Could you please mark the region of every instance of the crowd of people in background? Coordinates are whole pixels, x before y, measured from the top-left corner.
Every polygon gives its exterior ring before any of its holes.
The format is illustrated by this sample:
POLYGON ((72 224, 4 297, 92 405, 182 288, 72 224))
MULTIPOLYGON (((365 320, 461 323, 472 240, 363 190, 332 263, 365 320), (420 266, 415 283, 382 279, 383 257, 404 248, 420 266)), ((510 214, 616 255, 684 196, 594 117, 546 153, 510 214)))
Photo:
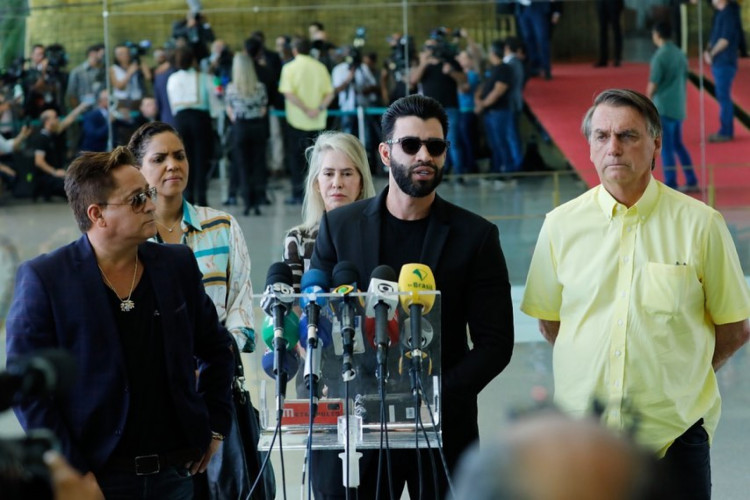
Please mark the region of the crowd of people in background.
MULTIPOLYGON (((173 24, 172 37, 164 46, 153 49, 149 41, 118 43, 112 50, 110 66, 105 68, 105 46, 99 42, 87 48, 85 60, 66 73, 67 55, 62 45, 33 45, 27 61, 6 73, 6 91, 0 106, 0 132, 6 140, 18 135, 21 123, 32 121, 34 132, 26 142, 23 135, 13 151, 0 151, 0 184, 19 197, 47 200, 63 195, 61 181, 66 167, 80 151, 105 151, 128 142, 133 132, 145 123, 157 120, 173 125, 183 138, 192 172, 185 194, 188 201, 207 206, 208 183, 216 175, 219 158, 227 158, 228 189, 222 202, 226 206, 244 204, 244 214, 261 214, 261 207, 274 202, 268 191, 269 180, 289 176, 290 192, 283 202, 294 206, 304 199, 305 150, 323 130, 340 130, 359 137, 365 147, 372 176, 384 175, 376 147, 380 141, 379 111, 406 93, 419 93, 437 99, 448 112, 450 146, 446 173, 455 175, 457 184, 467 182, 466 174, 491 174, 479 181, 498 189, 515 185, 513 174, 524 168, 525 148, 520 128, 524 108, 523 89, 529 78, 553 79, 550 50, 552 31, 563 19, 563 4, 560 0, 499 2, 498 11, 515 16, 515 35, 480 46, 466 29, 435 28, 419 47, 411 36, 394 33, 390 38, 391 52, 384 57, 364 49, 364 28, 360 28, 353 44, 338 46, 330 41, 322 23, 311 22, 308 37, 280 35, 274 39, 275 51, 267 47, 263 31, 253 31, 240 47, 232 47, 215 35, 204 14, 194 10, 173 24)), ((723 108, 720 131, 708 139, 720 142, 732 139, 729 92, 731 84, 731 53, 715 43, 730 29, 742 33, 733 23, 737 13, 736 1, 712 0, 718 21, 706 56, 717 79, 717 95, 723 108)), ((596 0, 601 42, 596 67, 622 63, 622 0, 596 0), (608 27, 614 31, 614 53, 609 54, 608 27)), ((744 36, 735 41, 742 52, 744 36)))

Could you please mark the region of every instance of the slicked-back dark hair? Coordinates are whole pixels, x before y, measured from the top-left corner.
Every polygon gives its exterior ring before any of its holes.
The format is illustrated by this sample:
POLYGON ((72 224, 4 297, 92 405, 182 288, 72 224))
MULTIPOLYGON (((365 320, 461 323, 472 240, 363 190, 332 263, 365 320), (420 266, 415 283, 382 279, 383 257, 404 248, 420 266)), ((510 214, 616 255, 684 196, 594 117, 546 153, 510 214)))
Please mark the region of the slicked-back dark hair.
POLYGON ((174 127, 167 123, 159 121, 155 121, 146 123, 139 127, 132 135, 127 146, 134 157, 136 167, 141 168, 145 152, 153 137, 165 132, 171 132, 182 141, 181 136, 174 127))
POLYGON ((381 123, 382 137, 384 141, 392 139, 396 120, 399 118, 409 116, 415 116, 423 120, 427 120, 431 118, 437 119, 441 125, 445 139, 448 133, 448 121, 446 112, 440 103, 436 100, 432 98, 417 94, 413 94, 401 98, 393 102, 382 116, 381 123))
POLYGON ((116 186, 112 173, 117 168, 124 165, 135 165, 135 160, 129 149, 123 146, 118 146, 111 152, 84 152, 71 163, 67 171, 64 183, 65 191, 79 229, 84 233, 91 229, 92 223, 87 214, 87 210, 90 205, 105 202, 116 186))

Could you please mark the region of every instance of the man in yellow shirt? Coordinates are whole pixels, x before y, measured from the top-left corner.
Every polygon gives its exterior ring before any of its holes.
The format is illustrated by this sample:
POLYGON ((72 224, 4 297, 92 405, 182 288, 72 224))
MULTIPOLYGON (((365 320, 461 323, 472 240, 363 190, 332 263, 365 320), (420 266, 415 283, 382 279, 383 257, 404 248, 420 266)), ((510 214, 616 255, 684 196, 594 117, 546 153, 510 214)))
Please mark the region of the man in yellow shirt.
POLYGON ((750 338, 750 294, 731 238, 722 216, 713 209, 660 183, 650 175, 661 149, 662 133, 658 112, 649 98, 631 90, 611 89, 599 94, 583 120, 583 129, 601 184, 549 213, 543 225, 531 263, 521 310, 539 320, 541 334, 554 345, 553 364, 556 403, 565 411, 577 415, 589 414, 597 403, 603 406, 602 421, 610 428, 635 431, 636 440, 656 453, 667 466, 677 468, 692 498, 711 498, 709 445, 720 416, 720 400, 715 371, 750 338))
POLYGON ((292 185, 292 196, 285 203, 290 204, 301 204, 304 194, 304 180, 306 169, 305 149, 313 144, 316 136, 326 128, 327 108, 334 97, 330 74, 324 65, 310 56, 310 42, 300 38, 292 40, 292 51, 295 58, 282 67, 278 91, 285 96, 285 107, 287 123, 286 150, 292 185))

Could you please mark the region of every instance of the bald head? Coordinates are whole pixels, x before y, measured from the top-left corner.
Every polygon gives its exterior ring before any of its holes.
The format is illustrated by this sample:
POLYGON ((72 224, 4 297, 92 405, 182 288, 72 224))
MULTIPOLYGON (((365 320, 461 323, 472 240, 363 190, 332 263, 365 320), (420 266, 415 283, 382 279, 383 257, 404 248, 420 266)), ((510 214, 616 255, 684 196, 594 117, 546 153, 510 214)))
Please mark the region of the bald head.
POLYGON ((477 500, 595 500, 605 498, 613 500, 649 499, 648 489, 653 480, 653 461, 632 444, 601 427, 596 421, 574 420, 559 414, 547 414, 532 417, 512 425, 499 437, 483 444, 480 450, 473 450, 464 457, 457 478, 457 498, 477 500))

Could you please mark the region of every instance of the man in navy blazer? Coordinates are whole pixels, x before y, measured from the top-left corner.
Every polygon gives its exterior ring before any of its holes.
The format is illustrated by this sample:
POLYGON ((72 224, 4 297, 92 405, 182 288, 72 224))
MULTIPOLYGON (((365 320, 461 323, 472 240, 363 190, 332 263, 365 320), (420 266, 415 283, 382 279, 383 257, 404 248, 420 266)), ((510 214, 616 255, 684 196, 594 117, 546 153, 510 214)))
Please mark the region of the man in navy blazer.
POLYGON ((68 349, 78 363, 75 384, 67 398, 30 398, 13 409, 25 430, 48 428, 56 435, 66 459, 81 472, 93 474, 106 497, 128 498, 140 496, 147 484, 154 498, 191 498, 193 491, 191 475, 203 471, 231 425, 230 387, 233 371, 232 339, 218 320, 215 307, 205 292, 192 250, 182 245, 160 245, 145 241, 156 233, 153 216, 156 188, 149 188, 128 150, 120 146, 111 153, 84 153, 70 165, 66 179, 66 193, 83 236, 77 241, 20 265, 14 297, 7 321, 7 352, 9 364, 42 348, 68 349), (196 382, 196 361, 199 375, 196 382))
MULTIPOLYGON (((356 265, 361 279, 367 279, 377 265, 386 264, 398 272, 403 264, 417 262, 425 264, 432 270, 441 298, 442 425, 446 458, 451 470, 464 449, 478 438, 477 395, 509 363, 514 343, 513 318, 509 278, 496 226, 479 216, 442 199, 434 192, 442 178, 448 144, 445 140, 448 125, 445 111, 436 100, 419 95, 411 95, 395 101, 382 117, 383 141, 379 147, 381 159, 390 170, 388 187, 376 198, 360 201, 323 214, 310 267, 330 272, 338 261, 351 261, 356 265), (467 342, 467 325, 473 348, 467 342)), ((391 450, 392 471, 397 499, 406 481, 411 498, 418 498, 420 479, 417 475, 416 458, 413 451, 391 450)), ((377 452, 365 452, 361 465, 360 499, 374 496, 377 484, 377 452)), ((433 498, 430 461, 423 457, 424 476, 421 481, 425 498, 433 498)), ((337 496, 336 483, 341 484, 340 475, 328 484, 320 484, 320 497, 337 496)), ((445 494, 446 478, 440 473, 440 498, 445 494)))

